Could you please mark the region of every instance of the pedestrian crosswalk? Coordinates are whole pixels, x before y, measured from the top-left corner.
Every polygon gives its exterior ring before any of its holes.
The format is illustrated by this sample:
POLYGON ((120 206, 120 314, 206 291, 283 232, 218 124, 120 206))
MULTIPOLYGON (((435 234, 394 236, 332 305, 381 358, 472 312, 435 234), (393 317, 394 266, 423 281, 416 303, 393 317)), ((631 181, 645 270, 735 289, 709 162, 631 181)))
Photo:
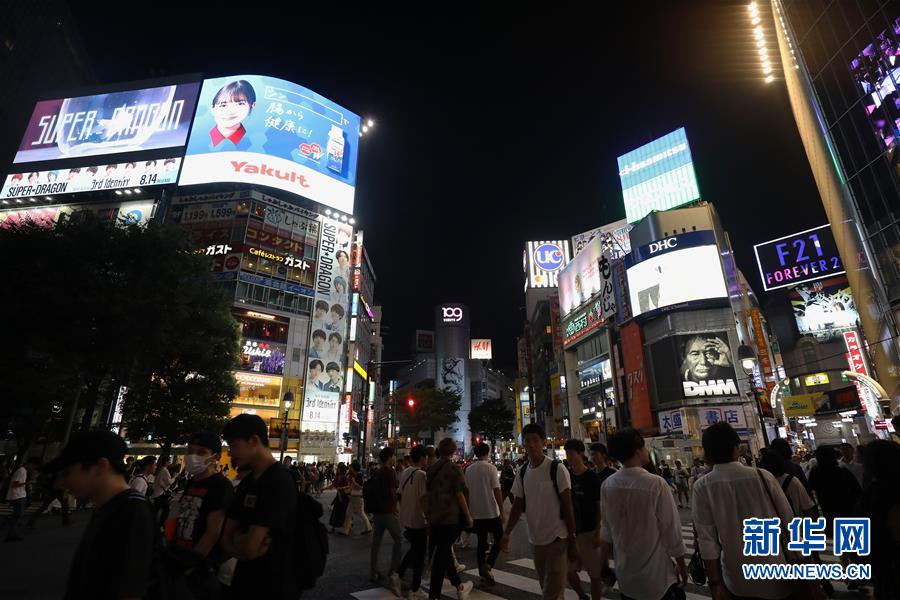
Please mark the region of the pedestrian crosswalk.
MULTIPOLYGON (((532 558, 521 558, 505 561, 501 560, 492 572, 496 585, 486 589, 479 589, 480 577, 477 569, 468 569, 462 573, 477 584, 469 596, 469 600, 487 600, 539 598, 541 591, 532 558)), ((383 587, 376 587, 349 594, 357 600, 395 600, 394 593, 383 587)), ((709 588, 689 583, 685 588, 686 600, 708 600, 711 596, 709 588)), ((682 525, 682 535, 687 551, 686 561, 693 554, 694 548, 693 530, 690 524, 682 525)), ((845 584, 835 582, 836 598, 860 598, 853 592, 849 592, 845 584)), ((443 598, 457 598, 455 589, 445 578, 441 592, 443 598)), ((617 585, 604 593, 604 598, 617 599, 621 596, 617 585)), ((577 594, 568 588, 565 593, 565 600, 578 600, 577 594)), ((829 555, 821 555, 822 561, 831 563, 838 562, 837 556, 829 555)), ((582 582, 589 585, 590 579, 586 573, 582 572, 578 574, 582 582)), ((423 581, 422 588, 427 592, 429 581, 423 581)), ((614 568, 614 561, 609 565, 614 568)))

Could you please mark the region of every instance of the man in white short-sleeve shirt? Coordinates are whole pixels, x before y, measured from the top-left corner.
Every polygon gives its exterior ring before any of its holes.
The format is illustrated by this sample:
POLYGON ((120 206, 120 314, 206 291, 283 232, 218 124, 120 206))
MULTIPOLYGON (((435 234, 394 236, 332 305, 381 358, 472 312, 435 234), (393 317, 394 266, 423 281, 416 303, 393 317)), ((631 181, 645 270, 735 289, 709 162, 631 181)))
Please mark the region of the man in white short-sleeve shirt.
POLYGON ((577 552, 574 513, 571 498, 571 484, 568 471, 560 462, 549 459, 543 454, 545 439, 544 431, 539 425, 532 423, 523 428, 522 432, 528 460, 524 476, 521 467, 516 475, 512 490, 515 499, 501 544, 501 550, 509 550, 509 537, 524 510, 526 517, 529 540, 533 546, 535 567, 545 600, 563 600, 566 586, 567 560, 577 560, 577 552), (550 474, 555 470, 555 486, 550 474))
POLYGON ((3 525, 8 525, 8 531, 6 541, 18 541, 23 539, 20 534, 24 518, 25 509, 27 504, 27 489, 28 467, 35 468, 38 464, 36 459, 28 459, 25 463, 14 471, 9 482, 9 486, 5 499, 12 507, 12 514, 8 516, 3 525))
POLYGON ((491 573, 500 551, 500 542, 503 533, 501 517, 502 497, 498 471, 494 465, 490 463, 490 447, 483 442, 476 445, 474 450, 477 460, 466 468, 465 475, 466 485, 469 491, 469 506, 472 516, 477 537, 477 560, 480 574, 487 585, 494 585, 494 579, 491 573), (492 543, 489 555, 487 549, 488 532, 492 537, 492 543))
POLYGON ((410 598, 422 598, 420 587, 427 547, 427 525, 424 514, 424 500, 427 496, 426 477, 425 467, 427 462, 426 450, 424 446, 418 445, 413 448, 409 456, 411 463, 400 475, 399 480, 400 505, 399 514, 401 525, 405 528, 406 536, 412 545, 404 557, 391 584, 399 590, 401 581, 407 568, 414 570, 410 598))

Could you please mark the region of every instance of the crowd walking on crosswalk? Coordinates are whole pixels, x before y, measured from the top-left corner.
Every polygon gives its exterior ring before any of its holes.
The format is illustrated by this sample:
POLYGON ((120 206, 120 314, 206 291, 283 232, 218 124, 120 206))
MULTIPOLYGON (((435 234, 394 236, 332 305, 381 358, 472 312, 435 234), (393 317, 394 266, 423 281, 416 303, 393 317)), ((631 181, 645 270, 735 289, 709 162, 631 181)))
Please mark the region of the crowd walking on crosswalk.
MULTIPOLYGON (((376 587, 351 594, 359 600, 454 598, 488 600, 523 593, 553 600, 596 600, 608 593, 625 600, 735 599, 803 600, 868 588, 876 600, 900 599, 900 445, 888 440, 873 441, 862 448, 818 448, 813 459, 799 464, 787 440, 777 439, 750 462, 738 433, 724 422, 711 425, 702 434, 703 459, 692 464, 654 465, 641 433, 627 427, 609 436, 606 444, 567 440, 564 461, 548 455, 545 432, 535 423, 523 427, 524 458, 493 463, 489 445, 478 443, 468 461, 460 458, 454 438, 444 438, 434 447, 417 446, 399 460, 393 448, 382 448, 375 465, 340 464, 326 477, 324 468, 306 477, 271 454, 266 424, 253 414, 233 418, 221 432, 200 431, 191 436, 179 477, 153 477, 168 463, 144 458, 127 465, 123 438, 107 430, 76 433, 56 459, 42 466, 31 458, 7 477, 3 493, 9 502, 2 521, 8 541, 20 540, 30 481, 38 481, 51 492, 49 503, 64 491, 94 508, 92 517, 72 560, 65 597, 207 599, 316 597, 329 554, 328 524, 333 534, 369 541, 369 582, 376 587), (777 519, 779 523, 821 515, 829 525, 834 519, 862 517, 872 522, 869 554, 815 552, 752 555, 752 563, 763 566, 791 562, 848 567, 861 563, 871 564, 871 579, 858 581, 751 579, 742 570, 748 561, 746 521, 777 519), (511 536, 523 520, 527 524, 528 556, 509 558, 511 536), (459 563, 455 545, 474 544, 475 568, 459 563), (220 470, 223 441, 228 445, 235 476, 231 481, 220 470), (328 519, 317 499, 323 488, 335 491, 328 519)), ((838 534, 829 527, 821 536, 831 541, 838 534)))

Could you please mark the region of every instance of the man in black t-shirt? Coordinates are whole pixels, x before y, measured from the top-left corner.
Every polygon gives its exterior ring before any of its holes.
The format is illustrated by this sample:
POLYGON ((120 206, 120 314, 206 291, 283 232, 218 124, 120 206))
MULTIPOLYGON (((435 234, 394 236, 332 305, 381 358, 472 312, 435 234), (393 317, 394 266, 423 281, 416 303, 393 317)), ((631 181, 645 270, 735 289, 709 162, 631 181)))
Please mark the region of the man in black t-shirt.
POLYGON ((226 516, 226 511, 234 494, 231 482, 217 470, 221 449, 221 441, 217 433, 207 431, 193 434, 188 444, 185 459, 185 470, 191 477, 178 503, 177 518, 173 539, 177 545, 188 550, 188 564, 197 564, 187 575, 187 584, 197 599, 215 597, 219 584, 215 575, 220 558, 219 541, 226 516))
POLYGON ((592 444, 590 448, 591 452, 591 461, 594 469, 600 479, 601 483, 617 471, 610 466, 607 448, 604 444, 599 442, 592 444))
POLYGON ((91 431, 74 434, 59 456, 44 467, 47 472, 61 472, 65 486, 79 500, 93 502, 97 507, 77 548, 71 563, 65 598, 72 599, 120 600, 126 598, 143 598, 150 590, 152 573, 155 569, 154 558, 160 539, 152 508, 145 496, 130 489, 125 479, 126 469, 124 459, 127 447, 123 439, 110 431, 91 431))
POLYGON ((251 469, 236 491, 234 499, 228 511, 222 542, 223 552, 238 559, 232 582, 232 597, 239 598, 296 599, 300 595, 294 572, 300 562, 292 550, 291 543, 294 532, 298 497, 297 485, 287 468, 275 460, 268 446, 267 426, 257 415, 242 414, 232 419, 224 428, 223 437, 229 446, 233 462, 237 465, 248 465, 251 469))
POLYGON ((585 459, 585 444, 579 440, 570 438, 564 446, 571 473, 571 494, 575 517, 576 541, 578 552, 578 560, 570 564, 568 579, 570 585, 580 599, 585 597, 578 574, 582 570, 588 571, 591 582, 591 598, 601 598, 603 590, 602 575, 603 571, 599 556, 600 492, 602 482, 599 476, 588 468, 585 459))

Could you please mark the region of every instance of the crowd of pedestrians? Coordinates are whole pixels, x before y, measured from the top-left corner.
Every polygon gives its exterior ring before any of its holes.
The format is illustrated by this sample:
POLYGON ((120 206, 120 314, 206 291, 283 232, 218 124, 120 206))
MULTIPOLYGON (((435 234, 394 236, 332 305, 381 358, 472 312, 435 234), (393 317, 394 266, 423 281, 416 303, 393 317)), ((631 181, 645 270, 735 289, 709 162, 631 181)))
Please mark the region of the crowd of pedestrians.
MULTIPOLYGON (((319 502, 310 498, 335 489, 329 522, 333 534, 371 533, 369 578, 397 596, 412 600, 437 599, 448 589, 462 600, 471 594, 475 581, 463 579, 453 544, 469 532, 474 540, 480 586, 489 589, 496 585, 494 570, 522 517, 543 598, 561 600, 569 587, 580 600, 597 599, 615 584, 623 600, 682 600, 689 577, 704 580, 714 600, 801 598, 792 582, 745 579, 744 520, 776 517, 786 524, 795 516, 824 517, 829 527, 835 517, 865 516, 872 520, 871 554, 864 559, 845 552, 840 563, 870 562, 876 600, 900 597, 900 444, 882 439, 863 446, 818 447, 812 456, 799 457, 782 438, 750 460, 736 431, 722 422, 706 428, 702 436, 703 455, 688 468, 681 460, 656 465, 641 433, 627 427, 610 436, 606 444, 566 441, 564 462, 547 455, 545 432, 535 423, 523 427, 524 459, 493 464, 488 445, 479 442, 468 461, 459 455, 453 438, 441 439, 436 448, 418 446, 399 460, 392 448, 382 448, 377 463, 306 464, 276 459, 270 450, 266 424, 254 414, 233 418, 221 432, 200 431, 190 437, 182 463, 150 456, 126 461, 127 446, 118 435, 100 430, 75 434, 57 458, 42 467, 31 458, 7 476, 4 490, 12 510, 3 523, 7 541, 21 539, 30 487, 41 491, 43 504, 28 524, 57 502, 66 521, 70 495, 94 510, 71 562, 66 598, 298 598, 323 572, 328 543, 319 502), (697 549, 689 569, 679 507, 689 507, 697 549), (234 471, 232 480, 222 472, 223 439, 228 446, 234 471)), ((783 556, 753 556, 756 564, 786 562, 783 556)), ((831 581, 811 582, 829 595, 834 591, 831 581)))

